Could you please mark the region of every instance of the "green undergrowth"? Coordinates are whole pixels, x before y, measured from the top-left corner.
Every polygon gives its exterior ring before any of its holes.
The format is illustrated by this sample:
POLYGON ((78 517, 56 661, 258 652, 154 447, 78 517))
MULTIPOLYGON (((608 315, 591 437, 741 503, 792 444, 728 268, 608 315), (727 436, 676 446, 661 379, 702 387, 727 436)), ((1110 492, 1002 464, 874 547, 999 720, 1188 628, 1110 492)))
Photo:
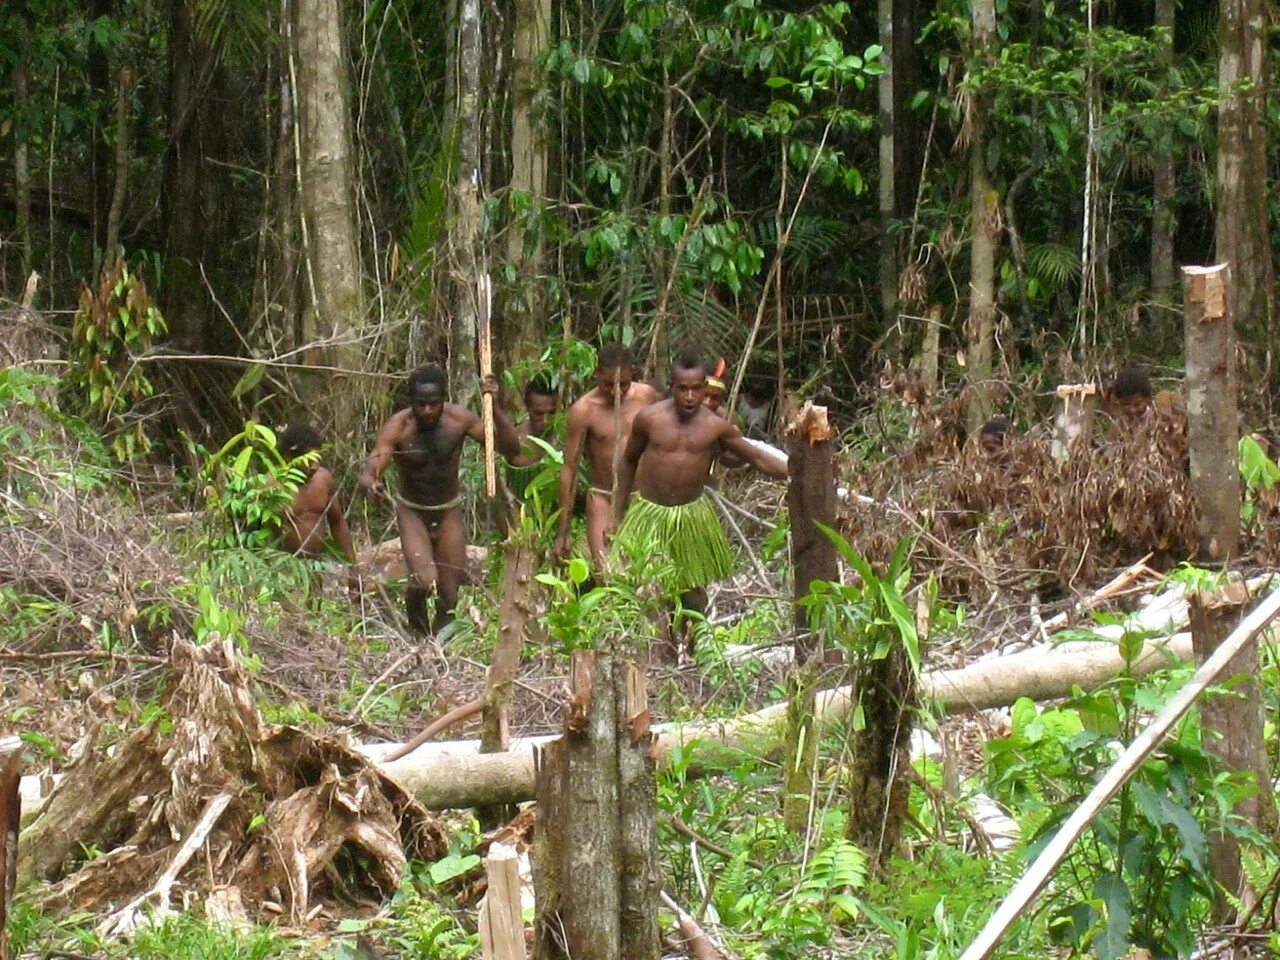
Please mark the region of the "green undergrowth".
MULTIPOLYGON (((862 960, 955 960, 977 933, 996 904, 1124 748, 1181 687, 1192 668, 1172 663, 1141 681, 1124 674, 1100 690, 1053 704, 1016 703, 1003 735, 987 735, 980 754, 967 757, 951 792, 935 759, 916 759, 902 846, 882 871, 845 834, 861 797, 849 795, 849 742, 869 720, 858 708, 824 730, 808 829, 797 836, 782 827, 780 758, 743 756, 710 772, 697 769, 697 747, 671 752, 658 777, 662 886, 744 960, 858 957, 862 960), (975 834, 973 796, 988 795, 1017 824, 1017 842, 1001 852, 975 834)), ((271 548, 256 525, 281 502, 263 474, 295 469, 271 454, 268 434, 247 426, 243 444, 224 454, 221 470, 198 471, 209 516, 194 531, 155 531, 176 566, 169 579, 132 583, 137 605, 127 612, 0 584, 0 644, 72 642, 123 655, 159 649, 168 630, 202 641, 229 639, 250 669, 271 678, 274 656, 309 637, 336 638, 351 658, 344 689, 332 693, 327 705, 386 724, 439 712, 432 685, 377 678, 394 654, 398 590, 355 609, 338 591, 314 591, 315 575, 335 576, 271 548), (227 484, 246 448, 245 476, 227 484)), ((1280 854, 1234 813, 1253 787, 1215 765, 1193 711, 1100 816, 1004 944, 1003 957, 1083 956, 1119 960, 1138 947, 1160 958, 1188 955, 1209 924, 1216 890, 1208 868, 1208 843, 1215 833, 1229 833, 1242 844, 1246 876, 1261 889, 1280 871, 1280 854)), ((364 957, 369 944, 393 957, 459 959, 477 955, 474 909, 456 904, 462 875, 475 868, 477 828, 464 822, 442 861, 410 864, 399 891, 377 916, 345 919, 304 935, 263 925, 235 932, 192 915, 177 916, 120 944, 100 944, 92 932, 98 916, 45 917, 19 905, 10 929, 17 957, 63 954, 148 960, 364 957)), ((899 646, 913 665, 928 656, 918 624, 930 624, 933 643, 945 646, 975 630, 962 608, 943 603, 930 583, 913 579, 907 542, 886 572, 877 571, 842 544, 845 561, 861 575, 854 584, 820 585, 806 603, 812 621, 851 662, 874 661, 899 646)), ((672 598, 650 584, 665 572, 662 557, 633 557, 629 575, 595 586, 583 561, 538 569, 537 584, 549 599, 536 654, 562 672, 573 650, 604 646, 634 656, 653 648, 672 598)), ((745 598, 728 622, 694 621, 696 665, 658 689, 657 714, 675 719, 731 717, 786 697, 776 671, 741 650, 768 650, 788 639, 793 607, 769 598, 745 598)), ((0 435, 10 496, 24 503, 49 483, 128 501, 108 452, 83 423, 58 412, 46 379, 0 378, 0 411, 11 413, 0 435)), ((439 640, 446 657, 486 665, 498 632, 502 557, 496 550, 483 587, 464 590, 457 624, 439 640)), ((155 715, 154 691, 141 686, 120 696, 103 730, 110 738, 155 715)), ((1266 645, 1260 663, 1268 748, 1275 763, 1280 662, 1266 645)), ((267 694, 266 720, 320 728, 324 722, 310 705, 267 694)), ((31 759, 61 762, 65 749, 52 739, 28 733, 31 759)), ((21 729, 39 704, 4 704, 3 723, 21 729)), ((1193 586, 1212 585, 1207 572, 1183 567, 1169 581, 1193 586)), ((520 535, 541 541, 548 517, 525 515, 520 535)), ((1129 632, 1117 643, 1131 660, 1145 637, 1129 632)), ((763 554, 774 571, 783 561, 775 543, 763 554)), ((1086 628, 1074 637, 1113 644, 1086 628)), ((934 719, 917 713, 915 723, 936 730, 934 719)), ((1238 695, 1228 681, 1216 693, 1238 695)))

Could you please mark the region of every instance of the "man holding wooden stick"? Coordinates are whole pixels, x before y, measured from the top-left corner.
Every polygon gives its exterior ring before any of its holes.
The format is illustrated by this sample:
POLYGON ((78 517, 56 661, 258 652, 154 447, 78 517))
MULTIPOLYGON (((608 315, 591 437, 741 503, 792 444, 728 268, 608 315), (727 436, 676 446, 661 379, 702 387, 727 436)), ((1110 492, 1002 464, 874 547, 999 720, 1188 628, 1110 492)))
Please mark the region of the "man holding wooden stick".
MULTIPOLYGON (((411 629, 421 633, 427 630, 426 599, 433 592, 436 596, 435 616, 431 626, 436 632, 451 621, 465 567, 465 535, 459 479, 459 461, 464 438, 485 443, 485 427, 481 416, 447 401, 446 375, 440 367, 432 365, 415 369, 408 375, 408 407, 393 414, 382 427, 359 478, 359 487, 370 499, 380 502, 389 499, 380 477, 389 464, 396 464, 400 485, 394 496, 397 523, 409 577, 406 593, 406 611, 411 629)), ((494 446, 509 462, 520 454, 520 444, 515 429, 499 405, 493 404, 494 446)), ((500 387, 492 375, 484 377, 481 387, 484 397, 495 398, 500 387)))

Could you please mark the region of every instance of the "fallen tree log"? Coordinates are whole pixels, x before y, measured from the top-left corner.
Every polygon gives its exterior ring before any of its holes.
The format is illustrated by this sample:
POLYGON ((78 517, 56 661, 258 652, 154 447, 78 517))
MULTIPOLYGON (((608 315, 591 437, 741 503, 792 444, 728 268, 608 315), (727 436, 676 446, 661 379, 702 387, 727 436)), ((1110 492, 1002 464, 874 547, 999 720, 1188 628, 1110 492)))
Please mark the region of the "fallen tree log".
MULTIPOLYGON (((1069 696, 1075 688, 1094 690, 1119 674, 1126 666, 1116 647, 1108 644, 1093 650, 1078 650, 1057 654, 1036 650, 985 661, 959 669, 927 672, 920 677, 921 701, 933 704, 939 712, 965 712, 1009 705, 1023 696, 1042 701, 1069 696)), ((534 796, 533 749, 551 740, 551 736, 515 739, 508 753, 479 755, 477 740, 425 744, 412 754, 392 762, 377 762, 389 745, 372 745, 364 750, 378 766, 416 796, 429 810, 528 801, 534 796)), ((698 766, 705 768, 736 762, 745 754, 767 757, 777 754, 785 732, 787 704, 781 703, 728 721, 656 725, 658 750, 664 755, 674 748, 696 744, 698 766)), ((1188 660, 1192 655, 1190 635, 1181 632, 1170 638, 1148 641, 1129 669, 1142 676, 1177 660, 1188 660)), ((822 721, 831 722, 846 714, 854 705, 853 691, 846 687, 819 693, 814 714, 822 721)))

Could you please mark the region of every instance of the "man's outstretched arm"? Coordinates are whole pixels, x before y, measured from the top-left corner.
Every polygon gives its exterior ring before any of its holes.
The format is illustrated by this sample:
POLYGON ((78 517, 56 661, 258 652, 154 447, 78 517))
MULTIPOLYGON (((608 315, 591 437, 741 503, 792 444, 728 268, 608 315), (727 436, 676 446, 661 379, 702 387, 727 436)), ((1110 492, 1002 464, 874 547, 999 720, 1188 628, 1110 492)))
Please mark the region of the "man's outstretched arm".
POLYGON ((399 414, 394 414, 383 426, 378 433, 373 449, 363 465, 358 481, 359 489, 371 500, 380 501, 386 498, 385 489, 379 478, 391 461, 395 447, 395 441, 399 428, 399 414))
POLYGON ((787 479, 789 473, 787 460, 745 439, 736 426, 726 423, 724 433, 720 439, 724 449, 742 461, 754 467, 769 476, 778 479, 787 479))
MULTIPOLYGON (((481 384, 482 394, 493 396, 494 432, 494 443, 496 451, 510 463, 520 456, 521 444, 516 430, 498 401, 499 387, 496 377, 488 376, 481 384)), ((483 418, 474 414, 474 419, 468 426, 467 433, 470 437, 480 443, 484 444, 483 418)))

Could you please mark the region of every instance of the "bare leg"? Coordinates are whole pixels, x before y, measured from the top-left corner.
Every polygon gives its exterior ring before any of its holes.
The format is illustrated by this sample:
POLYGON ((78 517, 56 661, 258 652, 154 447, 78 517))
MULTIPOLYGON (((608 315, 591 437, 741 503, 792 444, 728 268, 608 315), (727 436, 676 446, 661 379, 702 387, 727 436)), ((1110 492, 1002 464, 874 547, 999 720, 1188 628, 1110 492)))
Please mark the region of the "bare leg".
POLYGON ((426 599, 437 587, 437 568, 430 534, 426 522, 418 512, 401 504, 397 504, 396 511, 403 552, 409 576, 406 591, 406 612, 410 627, 414 632, 423 633, 427 632, 426 599))
POLYGON ((593 491, 587 494, 585 509, 586 533, 593 569, 597 573, 603 573, 606 563, 606 541, 612 508, 611 498, 593 491))
POLYGON ((438 591, 433 629, 437 633, 446 625, 453 620, 459 586, 465 573, 466 553, 465 531, 460 506, 443 512, 433 537, 437 562, 438 591))

